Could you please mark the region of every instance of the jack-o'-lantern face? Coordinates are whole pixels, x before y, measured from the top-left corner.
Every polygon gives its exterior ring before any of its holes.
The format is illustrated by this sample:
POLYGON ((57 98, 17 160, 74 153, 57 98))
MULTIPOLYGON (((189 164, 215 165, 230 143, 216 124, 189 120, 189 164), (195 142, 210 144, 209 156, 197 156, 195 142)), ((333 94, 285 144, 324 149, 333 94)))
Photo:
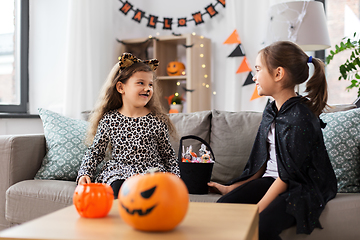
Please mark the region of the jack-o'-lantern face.
POLYGON ((137 175, 130 178, 125 181, 122 186, 119 193, 119 211, 120 215, 124 221, 136 229, 147 231, 165 231, 170 230, 177 226, 182 220, 186 214, 189 200, 187 188, 181 179, 175 175, 170 173, 162 173, 154 173, 142 175, 137 175))
POLYGON ((183 63, 174 61, 175 62, 169 62, 167 66, 167 72, 169 76, 177 76, 182 75, 182 74, 185 69, 185 65, 183 63))
MULTIPOLYGON (((130 209, 123 204, 121 202, 121 206, 128 214, 132 215, 137 214, 140 216, 145 216, 151 213, 153 209, 157 206, 157 203, 153 202, 154 203, 150 203, 150 201, 149 200, 147 204, 151 204, 148 207, 149 208, 141 209, 143 208, 134 209, 130 209)), ((154 193, 156 189, 156 186, 153 187, 147 190, 140 192, 140 196, 138 196, 138 201, 140 201, 143 203, 138 205, 142 205, 147 202, 146 200, 150 199, 154 193), (143 202, 140 200, 144 200, 143 202)), ((126 195, 130 193, 129 184, 126 184, 124 187, 123 192, 123 196, 125 197, 126 195)))

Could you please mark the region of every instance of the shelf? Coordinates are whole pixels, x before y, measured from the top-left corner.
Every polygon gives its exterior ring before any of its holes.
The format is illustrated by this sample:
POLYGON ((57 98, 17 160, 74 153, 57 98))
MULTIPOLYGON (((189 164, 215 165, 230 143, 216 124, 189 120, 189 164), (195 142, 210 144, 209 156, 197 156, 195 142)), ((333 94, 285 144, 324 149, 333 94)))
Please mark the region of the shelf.
POLYGON ((186 78, 186 75, 182 75, 178 76, 158 76, 157 79, 160 80, 186 80, 187 76, 186 78))
POLYGON ((122 40, 123 44, 121 52, 129 52, 142 59, 158 58, 160 64, 156 71, 159 86, 162 91, 162 104, 165 109, 169 110, 169 106, 165 97, 169 96, 177 92, 186 98, 184 112, 194 112, 207 110, 211 110, 211 98, 212 94, 211 87, 211 40, 200 36, 189 34, 183 34, 180 36, 158 36, 151 38, 143 38, 122 40), (172 76, 167 76, 167 64, 174 61, 182 62, 185 66, 186 75, 172 76))

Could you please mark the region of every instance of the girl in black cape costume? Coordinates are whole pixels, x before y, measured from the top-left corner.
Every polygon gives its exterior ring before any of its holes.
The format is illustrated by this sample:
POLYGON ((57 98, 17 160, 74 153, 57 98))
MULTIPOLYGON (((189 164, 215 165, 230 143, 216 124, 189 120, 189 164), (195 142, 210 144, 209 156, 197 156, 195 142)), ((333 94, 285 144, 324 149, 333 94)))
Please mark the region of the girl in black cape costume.
POLYGON ((253 79, 256 83, 259 96, 272 96, 275 100, 266 107, 249 159, 241 176, 224 185, 210 181, 209 185, 224 195, 217 202, 258 204, 259 210, 259 239, 282 239, 278 236, 283 230, 296 225, 298 234, 302 233, 309 234, 316 228, 322 228, 319 219, 320 215, 328 201, 336 196, 337 188, 337 181, 325 147, 321 128, 326 126, 318 117, 326 105, 327 95, 327 85, 324 71, 324 66, 321 60, 307 56, 296 44, 285 41, 279 41, 261 50, 256 60, 256 74, 253 79), (306 97, 297 96, 294 89, 296 85, 304 82, 308 79, 309 71, 308 63, 312 63, 316 70, 306 85, 306 97), (273 150, 275 154, 275 176, 265 176, 264 174, 269 168, 268 161, 271 157, 269 144, 271 133, 273 134, 273 150))

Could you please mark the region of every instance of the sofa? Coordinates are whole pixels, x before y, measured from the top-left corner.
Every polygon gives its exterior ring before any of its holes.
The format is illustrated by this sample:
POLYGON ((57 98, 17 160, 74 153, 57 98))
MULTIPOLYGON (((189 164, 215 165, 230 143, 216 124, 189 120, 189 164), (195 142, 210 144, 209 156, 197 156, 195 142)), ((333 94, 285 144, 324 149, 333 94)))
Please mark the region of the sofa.
MULTIPOLYGON (((71 137, 83 139, 87 125, 86 121, 70 119, 47 110, 39 110, 44 126, 44 134, 30 135, 4 135, 0 137, 0 225, 2 229, 28 221, 72 204, 72 197, 76 184, 74 180, 85 146, 78 140, 71 137), (66 163, 75 165, 73 171, 66 163), (62 166, 59 162, 65 162, 62 166)), ((281 235, 282 239, 327 239, 360 239, 360 231, 360 109, 353 105, 335 107, 320 116, 328 124, 324 131, 324 140, 338 180, 339 194, 327 204, 320 218, 323 229, 315 229, 311 235, 296 235, 295 227, 285 230, 281 235)), ((203 112, 170 114, 170 117, 177 129, 177 136, 172 136, 171 141, 177 153, 179 146, 179 136, 194 135, 201 137, 209 143, 215 155, 215 161, 212 173, 211 180, 216 182, 225 183, 239 175, 243 170, 252 147, 262 115, 258 112, 232 112, 212 110, 203 112)), ((221 195, 214 193, 206 194, 190 194, 190 201, 215 202, 221 195)), ((187 140, 182 143, 186 146, 192 145, 195 150, 200 148, 200 143, 195 140, 187 140)))

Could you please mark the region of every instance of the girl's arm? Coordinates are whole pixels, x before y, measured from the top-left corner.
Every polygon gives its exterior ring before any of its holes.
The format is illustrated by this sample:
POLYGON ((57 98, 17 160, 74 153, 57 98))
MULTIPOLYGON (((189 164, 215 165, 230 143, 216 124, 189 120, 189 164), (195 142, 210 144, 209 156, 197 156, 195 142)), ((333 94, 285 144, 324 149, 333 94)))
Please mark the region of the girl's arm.
MULTIPOLYGON (((78 184, 80 179, 80 178, 85 175, 89 177, 91 183, 91 178, 93 178, 93 174, 96 172, 96 168, 99 163, 100 162, 104 159, 106 152, 107 147, 110 140, 109 133, 105 121, 101 120, 99 123, 98 129, 93 141, 92 145, 88 148, 83 157, 81 165, 79 169, 78 174, 76 181, 78 184)), ((84 184, 83 179, 85 178, 81 178, 82 181, 84 184)), ((89 179, 85 180, 88 181, 89 179)))
POLYGON ((258 202, 259 212, 260 213, 279 195, 287 190, 288 184, 284 182, 278 177, 272 184, 266 193, 260 201, 258 202))
POLYGON ((178 164, 178 159, 174 150, 170 142, 170 138, 168 129, 166 125, 164 123, 161 128, 162 133, 158 136, 159 154, 163 161, 164 161, 164 165, 166 169, 166 171, 171 172, 178 176, 180 176, 180 170, 178 164))
POLYGON ((230 185, 224 185, 214 182, 210 182, 209 181, 208 186, 212 187, 216 189, 223 195, 224 195, 230 192, 236 188, 244 184, 245 183, 258 178, 262 177, 266 169, 266 164, 264 164, 259 171, 249 178, 243 181, 237 182, 230 185))

